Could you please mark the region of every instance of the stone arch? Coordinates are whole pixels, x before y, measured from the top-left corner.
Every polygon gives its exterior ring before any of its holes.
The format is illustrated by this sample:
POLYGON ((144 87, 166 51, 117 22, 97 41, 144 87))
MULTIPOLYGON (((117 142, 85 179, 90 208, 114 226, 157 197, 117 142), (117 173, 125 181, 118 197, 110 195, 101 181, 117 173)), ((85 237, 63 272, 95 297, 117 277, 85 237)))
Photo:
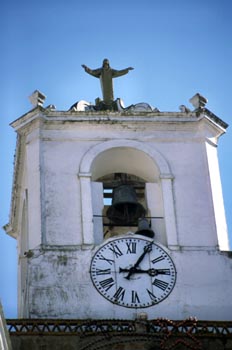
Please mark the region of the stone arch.
POLYGON ((131 140, 115 140, 111 141, 106 141, 102 143, 96 145, 89 149, 85 154, 82 159, 80 166, 80 174, 92 174, 94 161, 104 152, 118 148, 125 148, 133 150, 137 150, 139 152, 143 152, 144 157, 149 157, 153 162, 158 169, 160 178, 164 177, 168 177, 172 178, 173 177, 171 173, 169 165, 166 159, 153 147, 149 145, 142 142, 131 140))
POLYGON ((118 168, 118 164, 119 154, 125 153, 129 153, 136 157, 143 163, 142 172, 136 167, 134 174, 143 178, 148 182, 161 182, 165 224, 166 230, 166 241, 168 246, 173 249, 178 249, 178 243, 177 234, 172 181, 173 177, 168 163, 164 156, 152 146, 143 142, 131 140, 110 140, 95 145, 85 153, 81 161, 79 171, 79 175, 81 190, 82 223, 83 241, 84 244, 100 244, 100 239, 94 238, 93 207, 92 198, 95 197, 92 193, 91 182, 104 175, 115 170, 113 166, 115 162, 114 155, 116 155, 116 163, 118 172, 134 173, 131 160, 127 162, 125 157, 122 168, 118 168), (108 158, 110 165, 105 164, 108 158), (130 164, 127 169, 126 163, 130 164), (114 158, 114 162, 110 161, 114 158), (121 152, 124 150, 128 152, 121 152))

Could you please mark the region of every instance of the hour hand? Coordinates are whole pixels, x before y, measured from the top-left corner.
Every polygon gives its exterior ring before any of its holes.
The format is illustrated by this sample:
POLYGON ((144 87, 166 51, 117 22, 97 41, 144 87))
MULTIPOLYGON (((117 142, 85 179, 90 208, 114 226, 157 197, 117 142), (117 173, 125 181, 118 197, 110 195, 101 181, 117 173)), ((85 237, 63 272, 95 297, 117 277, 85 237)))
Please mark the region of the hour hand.
POLYGON ((135 273, 140 273, 144 274, 145 273, 152 277, 158 275, 159 273, 158 271, 153 268, 145 270, 139 269, 132 267, 133 268, 127 269, 119 268, 119 273, 124 272, 129 272, 129 273, 125 278, 128 279, 129 279, 128 276, 130 274, 130 275, 135 273))
POLYGON ((119 273, 124 272, 129 272, 130 270, 131 269, 123 268, 119 267, 119 273))
POLYGON ((119 273, 122 272, 128 272, 128 274, 125 278, 129 280, 132 274, 134 274, 136 271, 137 273, 137 271, 136 267, 133 266, 129 269, 125 269, 119 268, 119 273))

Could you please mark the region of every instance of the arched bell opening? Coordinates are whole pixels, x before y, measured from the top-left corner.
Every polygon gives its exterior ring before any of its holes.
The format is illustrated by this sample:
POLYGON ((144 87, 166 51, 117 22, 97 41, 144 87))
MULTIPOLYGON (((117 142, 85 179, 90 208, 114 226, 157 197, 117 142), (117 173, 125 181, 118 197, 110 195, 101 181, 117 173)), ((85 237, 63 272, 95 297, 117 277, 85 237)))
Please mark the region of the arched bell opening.
POLYGON ((143 218, 147 218, 147 230, 142 229, 141 233, 150 237, 154 236, 153 232, 157 232, 160 243, 166 244, 162 191, 160 179, 160 172, 156 164, 149 155, 137 149, 122 147, 115 147, 117 148, 108 149, 97 155, 91 165, 92 181, 93 224, 94 228, 95 242, 99 243, 108 238, 125 234, 129 232, 140 233, 139 220, 143 218))
MULTIPOLYGON (((169 167, 166 161, 159 152, 143 143, 129 140, 115 140, 101 143, 95 146, 88 151, 82 161, 80 168, 80 174, 82 197, 82 212, 83 232, 84 242, 99 244, 106 238, 119 235, 130 232, 135 232, 139 230, 137 222, 130 223, 125 226, 115 225, 115 223, 109 222, 106 213, 111 201, 115 182, 122 184, 126 179, 127 184, 131 182, 135 188, 136 196, 140 197, 142 190, 142 197, 137 199, 144 207, 146 211, 146 217, 150 226, 146 230, 151 228, 155 233, 155 238, 162 244, 167 245, 166 219, 165 216, 166 211, 172 203, 172 188, 170 184, 169 173, 169 167), (170 200, 166 201, 164 196, 164 192, 169 195, 170 200)), ((170 215, 173 217, 173 210, 170 215)))
POLYGON ((146 184, 145 180, 135 175, 124 173, 113 173, 102 177, 96 180, 103 184, 103 205, 102 214, 103 232, 104 239, 114 236, 120 235, 129 231, 135 232, 137 230, 139 219, 150 215, 146 199, 145 190, 146 184))

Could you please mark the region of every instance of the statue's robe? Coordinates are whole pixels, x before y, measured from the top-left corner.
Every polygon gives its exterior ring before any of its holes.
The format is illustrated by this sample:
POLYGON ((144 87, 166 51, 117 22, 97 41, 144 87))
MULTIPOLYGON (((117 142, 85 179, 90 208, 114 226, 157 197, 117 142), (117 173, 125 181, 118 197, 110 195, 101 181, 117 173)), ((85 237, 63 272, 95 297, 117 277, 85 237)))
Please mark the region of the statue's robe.
POLYGON ((114 78, 127 74, 129 70, 128 69, 118 70, 113 69, 109 67, 108 69, 102 68, 100 68, 93 70, 89 68, 86 69, 86 72, 91 75, 100 79, 103 98, 103 102, 107 105, 111 105, 114 100, 113 87, 113 78, 114 78))

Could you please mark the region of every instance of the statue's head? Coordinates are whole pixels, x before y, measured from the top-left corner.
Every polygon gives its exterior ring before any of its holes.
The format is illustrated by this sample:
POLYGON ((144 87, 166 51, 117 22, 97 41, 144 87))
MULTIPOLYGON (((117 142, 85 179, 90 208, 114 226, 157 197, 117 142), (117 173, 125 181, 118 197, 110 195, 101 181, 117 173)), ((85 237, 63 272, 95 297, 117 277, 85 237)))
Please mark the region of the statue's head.
POLYGON ((104 59, 103 62, 103 66, 102 64, 103 68, 109 68, 110 67, 109 60, 108 59, 104 59))

